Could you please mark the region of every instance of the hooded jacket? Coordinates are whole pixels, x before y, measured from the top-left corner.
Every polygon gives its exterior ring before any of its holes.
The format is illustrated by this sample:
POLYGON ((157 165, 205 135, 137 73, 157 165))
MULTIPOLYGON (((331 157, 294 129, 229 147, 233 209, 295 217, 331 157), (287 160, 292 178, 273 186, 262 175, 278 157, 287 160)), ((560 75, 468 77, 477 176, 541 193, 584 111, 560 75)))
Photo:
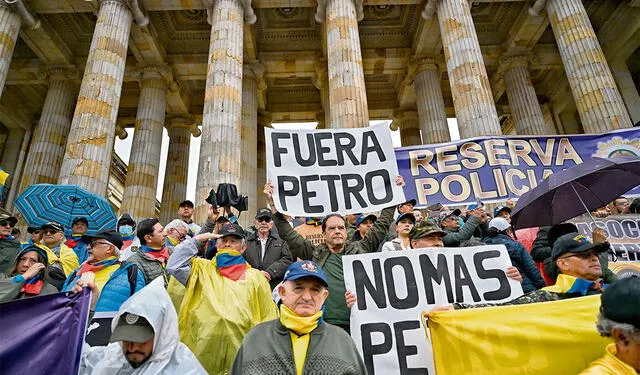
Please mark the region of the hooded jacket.
POLYGON ((131 367, 124 355, 122 349, 121 342, 110 343, 107 347, 90 347, 86 344, 81 360, 79 374, 110 375, 122 375, 126 374, 145 375, 167 374, 194 375, 207 374, 194 355, 179 339, 177 314, 165 289, 163 278, 157 278, 139 292, 123 303, 117 314, 112 320, 112 331, 114 330, 121 315, 125 313, 132 313, 144 317, 151 325, 155 332, 153 352, 148 360, 141 366, 135 369, 131 367))

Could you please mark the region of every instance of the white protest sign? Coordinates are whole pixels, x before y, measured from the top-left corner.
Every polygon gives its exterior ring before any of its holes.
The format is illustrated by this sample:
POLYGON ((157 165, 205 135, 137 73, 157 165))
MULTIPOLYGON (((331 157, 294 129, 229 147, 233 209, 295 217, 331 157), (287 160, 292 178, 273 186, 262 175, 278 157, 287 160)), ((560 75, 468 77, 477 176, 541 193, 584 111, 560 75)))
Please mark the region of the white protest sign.
POLYGON ((457 302, 471 303, 484 302, 503 303, 523 294, 520 282, 506 277, 505 270, 512 265, 506 249, 503 245, 459 248, 433 248, 394 252, 363 254, 343 257, 344 276, 346 289, 356 293, 357 302, 351 310, 350 328, 352 337, 363 358, 369 374, 435 374, 432 348, 426 337, 421 321, 421 312, 430 310, 435 306, 457 302))
POLYGON ((273 198, 278 211, 291 216, 321 217, 336 212, 343 214, 378 211, 386 207, 398 204, 406 201, 402 187, 395 184, 395 178, 399 175, 391 138, 388 127, 384 124, 364 128, 320 130, 277 130, 265 127, 267 179, 274 185, 273 198))

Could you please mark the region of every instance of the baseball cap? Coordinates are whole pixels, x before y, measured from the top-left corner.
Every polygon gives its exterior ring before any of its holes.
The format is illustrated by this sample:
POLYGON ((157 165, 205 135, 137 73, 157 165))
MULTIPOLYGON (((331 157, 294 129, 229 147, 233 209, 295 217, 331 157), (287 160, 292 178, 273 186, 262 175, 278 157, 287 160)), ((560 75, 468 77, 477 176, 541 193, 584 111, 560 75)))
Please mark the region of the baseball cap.
POLYGON ((593 249, 600 253, 607 251, 609 247, 609 243, 593 243, 586 237, 576 232, 568 233, 561 236, 554 242, 552 253, 552 259, 555 261, 562 255, 570 252, 575 253, 584 252, 593 249))
POLYGON ((18 220, 18 219, 10 214, 9 213, 9 212, 3 209, 0 209, 0 221, 7 221, 11 223, 11 226, 15 226, 17 224, 18 220))
POLYGON ((510 223, 505 219, 501 217, 496 217, 491 220, 488 225, 489 228, 494 228, 498 230, 500 232, 504 231, 510 227, 511 227, 510 223))
POLYGON ((439 221, 441 222, 446 218, 453 215, 458 216, 461 214, 461 210, 460 209, 457 209, 453 210, 444 210, 440 212, 439 217, 439 221))
POLYGON ((261 217, 264 217, 273 218, 272 211, 268 208, 262 208, 258 210, 256 214, 255 219, 257 219, 261 217))
POLYGON ((412 204, 410 205, 415 206, 417 204, 417 200, 415 199, 412 199, 408 200, 404 202, 399 204, 398 207, 406 204, 412 204))
POLYGON ((494 210, 494 217, 499 215, 498 214, 502 211, 506 211, 509 213, 510 213, 512 212, 511 208, 508 207, 503 205, 498 205, 494 210))
POLYGON ((477 202, 472 204, 467 207, 467 210, 472 210, 476 209, 480 207, 484 207, 484 203, 478 200, 477 202))
POLYGON ((440 227, 435 223, 433 219, 427 219, 415 225, 410 234, 411 239, 417 239, 431 235, 436 234, 442 237, 446 236, 446 232, 442 231, 440 227))
POLYGON ((305 277, 314 277, 320 280, 322 284, 326 287, 328 286, 326 276, 324 272, 315 262, 306 260, 308 261, 300 261, 292 263, 287 269, 283 278, 283 282, 290 281, 298 279, 305 277))
POLYGON ((120 226, 121 225, 128 224, 132 224, 135 228, 136 223, 132 216, 126 213, 124 214, 122 214, 118 220, 117 224, 120 226))
POLYGON ((181 207, 188 206, 191 208, 194 208, 194 203, 192 201, 188 200, 185 200, 180 203, 179 208, 181 207))
POLYGON ((124 313, 118 318, 118 322, 110 337, 110 342, 126 341, 138 343, 146 342, 153 338, 155 334, 153 328, 146 318, 132 313, 124 313))
POLYGON ((414 215, 411 213, 405 213, 398 216, 395 222, 397 225, 401 220, 406 219, 412 220, 411 221, 414 225, 416 221, 416 220, 414 215))
POLYGON ((77 217, 73 219, 72 224, 73 225, 74 225, 79 222, 84 222, 88 227, 88 219, 84 217, 77 217))
POLYGON ((244 231, 241 227, 241 226, 236 223, 227 223, 222 226, 220 233, 221 237, 227 236, 230 235, 236 236, 242 239, 246 238, 245 237, 244 231))
POLYGON ((30 234, 36 233, 35 232, 40 230, 40 228, 34 227, 29 226, 27 229, 27 232, 30 234))
POLYGON ((47 222, 46 224, 42 225, 40 229, 43 230, 46 228, 51 228, 59 232, 63 232, 64 230, 63 226, 60 224, 56 222, 47 222))
POLYGON ((374 224, 377 219, 376 215, 371 214, 367 215, 362 214, 358 216, 355 221, 355 226, 356 228, 366 220, 370 220, 374 224))
POLYGON ((601 296, 601 306, 600 311, 605 317, 619 323, 624 323, 633 325, 636 329, 640 329, 640 278, 634 275, 617 280, 607 287, 601 296))
POLYGON ((122 235, 118 232, 110 229, 108 230, 104 230, 99 232, 93 236, 83 236, 82 239, 84 242, 89 243, 96 239, 103 239, 109 242, 115 246, 119 249, 121 249, 123 245, 122 235))

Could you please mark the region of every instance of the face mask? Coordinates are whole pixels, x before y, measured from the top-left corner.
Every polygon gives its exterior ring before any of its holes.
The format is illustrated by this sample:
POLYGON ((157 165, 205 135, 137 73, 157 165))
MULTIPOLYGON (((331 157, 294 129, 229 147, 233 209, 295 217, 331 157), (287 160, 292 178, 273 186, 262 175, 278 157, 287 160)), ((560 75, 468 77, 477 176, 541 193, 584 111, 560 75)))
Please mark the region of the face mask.
POLYGON ((133 234, 133 227, 130 225, 123 225, 119 227, 119 233, 124 236, 127 236, 133 234))

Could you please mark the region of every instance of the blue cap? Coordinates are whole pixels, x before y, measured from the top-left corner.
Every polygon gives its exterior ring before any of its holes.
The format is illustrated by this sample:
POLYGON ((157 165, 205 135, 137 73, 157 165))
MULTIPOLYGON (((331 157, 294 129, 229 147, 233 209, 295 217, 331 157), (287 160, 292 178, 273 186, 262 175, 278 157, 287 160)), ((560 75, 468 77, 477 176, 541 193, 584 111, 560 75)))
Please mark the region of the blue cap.
POLYGON ((305 277, 314 277, 320 280, 322 284, 326 287, 328 287, 328 285, 324 271, 314 262, 306 260, 292 263, 287 269, 283 279, 283 282, 295 280, 305 277))
POLYGON ((509 213, 513 212, 512 211, 508 206, 500 205, 501 206, 497 206, 494 210, 494 217, 499 215, 498 214, 502 211, 506 211, 509 213))
POLYGON ((411 213, 405 213, 398 216, 395 222, 397 225, 401 220, 405 219, 409 219, 414 225, 416 221, 416 220, 414 215, 411 213))
POLYGON ((362 214, 358 216, 355 221, 355 226, 356 228, 364 221, 368 219, 369 220, 374 224, 377 219, 378 218, 374 215, 372 214, 366 215, 362 214))

